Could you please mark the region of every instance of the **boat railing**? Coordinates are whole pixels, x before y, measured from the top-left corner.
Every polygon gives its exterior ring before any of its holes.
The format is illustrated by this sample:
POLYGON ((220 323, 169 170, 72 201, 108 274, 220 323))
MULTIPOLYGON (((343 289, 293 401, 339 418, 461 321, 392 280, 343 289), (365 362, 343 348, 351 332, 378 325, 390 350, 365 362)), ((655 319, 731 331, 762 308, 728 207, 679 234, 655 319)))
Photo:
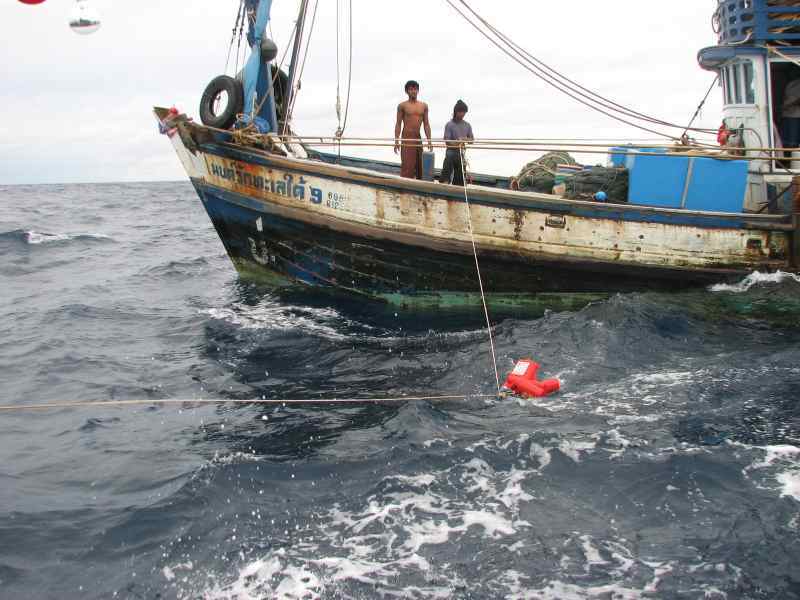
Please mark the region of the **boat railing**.
POLYGON ((715 31, 719 34, 719 45, 726 45, 748 43, 784 42, 794 45, 800 45, 800 5, 794 0, 718 0, 718 6, 714 18, 715 31))

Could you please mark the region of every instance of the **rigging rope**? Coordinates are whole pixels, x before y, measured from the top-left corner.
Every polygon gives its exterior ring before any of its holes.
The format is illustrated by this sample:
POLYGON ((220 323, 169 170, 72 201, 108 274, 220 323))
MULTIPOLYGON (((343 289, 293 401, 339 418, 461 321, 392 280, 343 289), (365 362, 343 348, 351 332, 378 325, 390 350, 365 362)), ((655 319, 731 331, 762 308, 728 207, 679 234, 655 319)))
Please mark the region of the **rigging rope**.
POLYGON ((542 73, 540 68, 532 66, 511 52, 499 43, 470 19, 462 10, 458 8, 452 0, 445 1, 474 28, 490 42, 517 63, 547 84, 592 110, 599 112, 613 119, 646 132, 651 133, 666 139, 678 139, 669 134, 640 125, 622 118, 597 106, 582 98, 573 90, 569 90, 566 86, 553 80, 542 73))
POLYGON ((236 56, 235 60, 234 77, 239 71, 239 62, 241 58, 243 67, 245 63, 245 54, 247 49, 242 49, 242 39, 244 35, 244 28, 245 24, 251 25, 250 21, 255 17, 249 14, 246 6, 243 1, 243 17, 240 23, 238 36, 236 56))
MULTIPOLYGON (((344 118, 342 121, 341 88, 341 74, 340 57, 341 43, 340 39, 341 31, 340 4, 340 0, 336 0, 336 60, 337 80, 336 101, 337 129, 335 133, 336 139, 341 139, 346 129, 348 118, 351 93, 352 77, 353 47, 353 11, 352 0, 349 3, 349 23, 348 32, 349 40, 348 63, 348 82, 344 118)), ((341 156, 341 147, 337 151, 340 158, 341 156)))
MULTIPOLYGON (((597 100, 592 100, 606 107, 631 117, 640 119, 654 124, 683 129, 683 126, 656 118, 640 112, 618 103, 578 83, 542 61, 501 32, 467 4, 466 0, 459 1, 482 23, 510 47, 558 79, 575 87, 572 89, 582 91, 597 100)), ((715 133, 715 131, 703 129, 694 130, 705 133, 715 133)))
POLYGON ((289 125, 292 119, 293 111, 299 91, 301 88, 301 83, 311 43, 311 41, 316 21, 319 0, 316 0, 315 4, 308 36, 306 42, 303 58, 299 68, 296 86, 296 90, 292 90, 291 101, 286 111, 284 125, 284 136, 289 130, 289 125))
POLYGON ((336 0, 336 78, 337 82, 336 91, 336 111, 338 124, 336 137, 341 137, 338 133, 341 129, 341 97, 340 84, 341 80, 340 67, 340 0, 336 0))
MULTIPOLYGON (((458 0, 474 17, 469 16, 455 4, 455 0, 445 1, 477 31, 504 53, 542 81, 587 107, 613 119, 641 130, 669 139, 678 139, 673 135, 652 129, 624 118, 620 115, 641 121, 681 129, 683 126, 650 117, 614 102, 578 84, 544 63, 518 45, 486 21, 463 0, 458 0), (478 24, 473 19, 481 23, 499 39, 494 38, 478 24)), ((696 129, 702 133, 709 133, 710 130, 696 129)))
POLYGON ((773 46, 767 44, 762 46, 769 52, 771 52, 783 59, 788 61, 800 67, 800 62, 797 58, 787 55, 783 53, 778 50, 773 46))
POLYGON ((467 213, 467 220, 475 264, 487 328, 494 372, 497 392, 501 394, 501 389, 494 342, 491 323, 485 296, 484 289, 472 223, 466 172, 466 160, 463 143, 459 148, 463 185, 464 189, 465 205, 467 213))
POLYGON ((691 128, 691 126, 699 115, 709 96, 711 92, 716 85, 719 80, 719 75, 717 75, 710 86, 704 97, 698 106, 693 116, 681 137, 682 140, 691 128))
POLYGON ((244 0, 240 0, 240 4, 237 13, 237 17, 233 28, 225 65, 224 73, 227 74, 231 54, 236 37, 237 29, 239 28, 240 22, 242 19, 242 15, 244 8, 244 0))
POLYGON ((345 110, 343 123, 340 128, 340 132, 339 137, 344 134, 347 126, 351 93, 353 54, 353 17, 352 0, 349 0, 349 26, 348 30, 349 42, 348 65, 348 83, 345 110))

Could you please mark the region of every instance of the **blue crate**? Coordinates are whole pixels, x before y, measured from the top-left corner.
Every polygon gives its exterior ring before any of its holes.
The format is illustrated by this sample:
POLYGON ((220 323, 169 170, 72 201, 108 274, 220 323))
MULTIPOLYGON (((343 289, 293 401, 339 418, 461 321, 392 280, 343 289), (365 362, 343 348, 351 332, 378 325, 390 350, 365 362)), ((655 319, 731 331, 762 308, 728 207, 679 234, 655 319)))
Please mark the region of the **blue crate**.
POLYGON ((747 187, 748 173, 748 162, 743 160, 721 160, 710 158, 692 158, 692 173, 684 207, 693 210, 742 213, 747 187))
POLYGON ((691 210, 737 213, 742 213, 748 180, 748 162, 744 160, 724 160, 675 154, 667 156, 651 156, 652 153, 666 153, 666 149, 642 149, 634 153, 627 154, 625 163, 630 173, 629 202, 633 204, 671 208, 683 208, 691 210))
POLYGON ((689 158, 678 155, 670 156, 650 156, 652 152, 663 152, 663 149, 642 149, 640 154, 627 154, 626 165, 630 172, 629 195, 628 199, 630 203, 651 206, 671 208, 681 208, 688 172, 689 158))

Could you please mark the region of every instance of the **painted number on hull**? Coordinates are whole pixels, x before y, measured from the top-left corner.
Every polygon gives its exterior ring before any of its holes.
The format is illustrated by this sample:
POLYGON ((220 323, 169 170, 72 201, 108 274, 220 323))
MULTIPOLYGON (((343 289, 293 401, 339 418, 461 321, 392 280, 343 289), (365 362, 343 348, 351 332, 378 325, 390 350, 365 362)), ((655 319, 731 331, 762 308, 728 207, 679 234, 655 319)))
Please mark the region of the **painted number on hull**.
POLYGON ((340 194, 335 192, 329 192, 327 198, 326 202, 326 206, 333 209, 338 209, 343 208, 345 202, 347 198, 344 194, 340 194))

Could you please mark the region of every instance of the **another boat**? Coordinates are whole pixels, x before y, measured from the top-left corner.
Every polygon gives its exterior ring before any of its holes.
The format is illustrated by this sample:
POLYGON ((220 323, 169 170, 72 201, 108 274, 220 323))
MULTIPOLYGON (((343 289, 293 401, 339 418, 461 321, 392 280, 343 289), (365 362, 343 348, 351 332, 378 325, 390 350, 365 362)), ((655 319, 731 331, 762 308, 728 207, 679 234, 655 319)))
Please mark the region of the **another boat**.
MULTIPOLYGON (((274 45, 265 36, 272 0, 243 0, 243 17, 249 21, 251 54, 240 81, 229 78, 206 92, 203 126, 172 110, 154 109, 163 131, 167 133, 234 265, 243 276, 259 278, 277 285, 306 285, 405 306, 449 306, 480 302, 474 250, 480 265, 487 298, 491 304, 525 304, 544 292, 590 293, 652 289, 678 289, 740 278, 753 271, 796 271, 800 265, 800 203, 793 187, 792 156, 783 152, 775 133, 781 105, 776 89, 800 71, 800 32, 793 29, 800 12, 790 1, 756 0, 746 4, 718 0, 719 45, 699 52, 700 66, 719 73, 725 98, 724 131, 737 142, 713 151, 706 145, 652 148, 620 147, 610 150, 613 162, 630 177, 629 197, 619 204, 511 189, 511 178, 475 174, 467 187, 399 177, 399 165, 323 152, 289 132, 290 113, 298 63, 294 59, 287 76, 277 77, 274 45), (217 123, 213 105, 223 91, 235 102, 241 98, 236 123, 217 123)), ((298 54, 308 2, 303 1, 293 50, 298 54)))

